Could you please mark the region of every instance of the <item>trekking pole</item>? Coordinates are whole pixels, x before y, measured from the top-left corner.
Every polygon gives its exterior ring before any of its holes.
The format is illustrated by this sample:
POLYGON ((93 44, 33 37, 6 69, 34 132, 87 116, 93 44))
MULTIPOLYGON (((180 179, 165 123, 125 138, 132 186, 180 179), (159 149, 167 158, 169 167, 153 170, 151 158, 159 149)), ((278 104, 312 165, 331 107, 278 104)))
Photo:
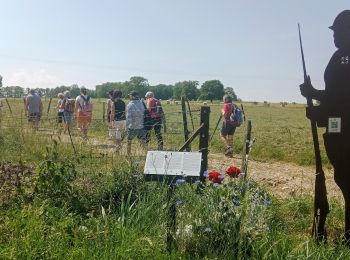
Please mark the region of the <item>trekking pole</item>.
POLYGON ((217 129, 220 122, 223 116, 221 113, 220 116, 218 120, 215 128, 210 138, 210 142, 211 142, 217 129))
POLYGON ((193 132, 194 130, 194 124, 191 110, 188 98, 186 96, 186 100, 188 108, 191 121, 193 132))

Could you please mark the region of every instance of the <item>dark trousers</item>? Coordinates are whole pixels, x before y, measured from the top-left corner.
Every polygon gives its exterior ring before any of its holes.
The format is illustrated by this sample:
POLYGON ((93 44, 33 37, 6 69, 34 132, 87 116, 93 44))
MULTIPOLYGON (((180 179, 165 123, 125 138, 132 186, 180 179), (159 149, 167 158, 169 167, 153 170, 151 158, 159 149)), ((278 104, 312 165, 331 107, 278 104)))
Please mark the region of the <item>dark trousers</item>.
POLYGON ((341 190, 344 198, 345 204, 345 237, 348 241, 350 238, 350 171, 349 167, 350 155, 350 136, 333 134, 329 134, 325 133, 324 136, 324 141, 327 154, 330 161, 334 168, 334 179, 336 183, 341 190))
POLYGON ((160 119, 152 119, 152 127, 151 129, 147 131, 146 136, 146 141, 148 144, 149 140, 150 142, 151 132, 153 128, 157 139, 158 146, 158 150, 163 150, 163 139, 161 134, 162 120, 160 119))

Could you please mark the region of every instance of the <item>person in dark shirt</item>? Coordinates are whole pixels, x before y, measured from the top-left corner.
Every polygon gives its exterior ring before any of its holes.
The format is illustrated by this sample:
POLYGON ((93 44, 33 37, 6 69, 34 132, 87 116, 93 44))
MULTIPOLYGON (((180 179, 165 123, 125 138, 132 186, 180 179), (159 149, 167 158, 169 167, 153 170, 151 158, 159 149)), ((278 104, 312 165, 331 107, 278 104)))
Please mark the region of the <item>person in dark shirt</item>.
POLYGON ((334 168, 334 180, 341 190, 345 201, 345 232, 344 241, 349 247, 350 243, 350 170, 347 164, 350 160, 350 59, 350 10, 345 10, 336 17, 333 24, 330 28, 334 34, 334 44, 337 49, 331 58, 327 66, 324 74, 325 86, 325 90, 317 90, 312 86, 310 78, 303 84, 300 85, 301 94, 306 97, 320 101, 320 107, 307 108, 307 117, 316 121, 318 126, 327 127, 326 133, 323 135, 326 152, 329 159, 334 168))
POLYGON ((121 99, 122 97, 122 92, 118 90, 115 90, 113 94, 112 103, 111 105, 110 122, 114 123, 112 124, 114 132, 113 135, 115 144, 118 150, 121 148, 122 142, 126 127, 126 107, 125 102, 121 99))

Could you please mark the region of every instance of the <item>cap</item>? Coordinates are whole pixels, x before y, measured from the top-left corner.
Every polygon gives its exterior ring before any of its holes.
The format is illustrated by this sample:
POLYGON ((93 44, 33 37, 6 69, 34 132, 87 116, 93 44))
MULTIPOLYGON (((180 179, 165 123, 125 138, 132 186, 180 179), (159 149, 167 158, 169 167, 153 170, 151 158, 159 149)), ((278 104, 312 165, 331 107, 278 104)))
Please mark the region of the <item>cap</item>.
POLYGON ((134 97, 139 97, 139 93, 136 91, 132 91, 127 95, 134 97))
POLYGON ((153 92, 149 91, 145 94, 145 98, 152 97, 154 95, 153 92))
POLYGON ((344 29, 349 28, 350 30, 350 10, 345 10, 338 14, 333 23, 334 24, 329 27, 331 30, 340 29, 344 29))

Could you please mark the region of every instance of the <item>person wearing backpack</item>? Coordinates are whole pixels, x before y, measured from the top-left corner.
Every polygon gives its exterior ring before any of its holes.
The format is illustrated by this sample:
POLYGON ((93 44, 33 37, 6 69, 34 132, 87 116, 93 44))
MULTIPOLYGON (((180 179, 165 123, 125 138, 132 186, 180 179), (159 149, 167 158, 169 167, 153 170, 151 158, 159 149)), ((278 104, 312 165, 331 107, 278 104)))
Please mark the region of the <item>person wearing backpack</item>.
POLYGON ((64 128, 64 133, 67 133, 69 127, 70 130, 70 128, 73 116, 75 104, 75 100, 70 98, 70 94, 68 90, 67 90, 63 93, 64 97, 64 110, 63 114, 64 128))
POLYGON ((162 120, 164 115, 163 110, 161 104, 159 100, 155 98, 153 92, 149 91, 148 91, 145 96, 145 97, 147 101, 147 108, 150 114, 151 120, 151 124, 150 128, 146 133, 146 140, 147 144, 150 140, 151 134, 153 128, 157 139, 158 146, 158 150, 163 150, 163 139, 161 134, 162 120))
POLYGON ((221 138, 225 145, 226 146, 224 154, 228 157, 232 157, 233 155, 233 136, 235 132, 237 124, 234 123, 233 119, 235 106, 232 102, 232 98, 228 95, 224 95, 223 97, 223 101, 224 103, 222 111, 223 117, 223 122, 221 130, 221 138))
POLYGON ((113 133, 115 145, 116 145, 117 149, 121 149, 122 141, 126 127, 126 107, 125 103, 122 99, 122 93, 120 90, 116 90, 113 94, 112 99, 111 106, 110 121, 112 124, 113 133))
POLYGON ((77 124, 79 129, 80 129, 81 135, 83 139, 87 139, 88 126, 91 122, 92 118, 92 102, 91 97, 87 95, 87 91, 86 88, 81 88, 79 97, 78 95, 75 102, 75 116, 77 120, 77 124))
POLYGON ((126 111, 126 117, 127 139, 127 154, 130 155, 131 153, 131 144, 132 140, 136 137, 140 140, 142 146, 145 146, 146 142, 144 126, 144 122, 145 110, 143 102, 140 99, 138 92, 132 90, 129 94, 130 101, 127 106, 126 111))

